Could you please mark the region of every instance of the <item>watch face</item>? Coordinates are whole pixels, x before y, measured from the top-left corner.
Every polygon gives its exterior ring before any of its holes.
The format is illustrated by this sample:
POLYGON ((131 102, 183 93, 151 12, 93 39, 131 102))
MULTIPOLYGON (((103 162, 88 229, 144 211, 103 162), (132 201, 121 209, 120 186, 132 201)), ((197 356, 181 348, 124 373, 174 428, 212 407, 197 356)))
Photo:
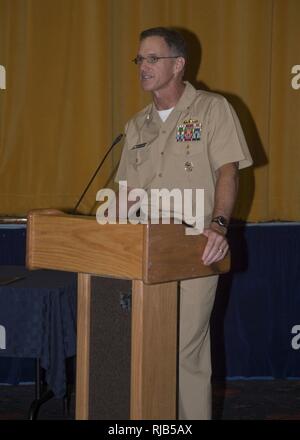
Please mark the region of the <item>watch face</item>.
POLYGON ((221 216, 217 216, 219 217, 215 217, 212 221, 217 223, 218 224, 223 227, 226 227, 227 229, 227 225, 228 223, 225 217, 221 216))
POLYGON ((219 217, 218 221, 219 219, 219 224, 222 226, 226 226, 227 224, 226 219, 224 217, 220 216, 219 217))

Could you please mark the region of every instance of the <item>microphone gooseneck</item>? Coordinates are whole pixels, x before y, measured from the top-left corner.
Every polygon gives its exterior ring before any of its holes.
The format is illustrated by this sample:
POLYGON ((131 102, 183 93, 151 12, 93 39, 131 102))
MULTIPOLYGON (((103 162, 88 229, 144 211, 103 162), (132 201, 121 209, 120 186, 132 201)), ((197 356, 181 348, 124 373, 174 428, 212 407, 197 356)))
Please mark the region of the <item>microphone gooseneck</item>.
POLYGON ((103 164, 106 158, 111 151, 114 147, 115 145, 119 143, 123 136, 123 134, 122 133, 117 136, 108 150, 104 156, 102 160, 92 176, 89 182, 78 200, 72 212, 73 215, 76 214, 77 209, 86 193, 90 186, 103 164))

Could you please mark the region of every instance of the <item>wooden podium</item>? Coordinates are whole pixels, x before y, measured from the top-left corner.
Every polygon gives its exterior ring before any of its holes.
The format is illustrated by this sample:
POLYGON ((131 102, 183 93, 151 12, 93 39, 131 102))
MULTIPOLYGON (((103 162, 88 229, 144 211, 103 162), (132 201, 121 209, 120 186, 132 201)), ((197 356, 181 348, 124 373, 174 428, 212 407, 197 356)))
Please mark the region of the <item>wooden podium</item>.
MULTIPOLYGON (((202 235, 185 235, 185 225, 172 224, 168 225, 115 224, 99 225, 94 217, 68 215, 54 209, 29 212, 27 224, 27 249, 26 264, 29 269, 42 268, 78 272, 76 403, 76 419, 170 419, 176 419, 177 367, 177 326, 178 281, 186 279, 227 272, 230 265, 229 254, 218 263, 207 266, 202 265, 200 257, 206 242, 206 237, 202 235), (121 291, 132 285, 130 312, 125 320, 124 311, 120 307, 120 292, 110 283, 122 282, 121 291), (112 304, 113 294, 117 297, 117 306, 112 304)), ((122 294, 122 302, 130 297, 122 294)))

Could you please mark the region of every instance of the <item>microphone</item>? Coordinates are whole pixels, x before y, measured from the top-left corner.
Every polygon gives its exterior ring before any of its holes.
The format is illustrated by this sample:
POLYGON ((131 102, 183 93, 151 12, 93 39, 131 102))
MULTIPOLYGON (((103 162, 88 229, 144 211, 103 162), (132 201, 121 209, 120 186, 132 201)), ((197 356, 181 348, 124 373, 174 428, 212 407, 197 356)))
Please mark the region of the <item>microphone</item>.
POLYGON ((123 135, 121 132, 115 139, 103 158, 101 162, 95 171, 88 184, 84 190, 76 204, 71 213, 74 214, 76 213, 78 207, 86 193, 97 174, 102 166, 106 158, 111 151, 114 147, 115 145, 119 143, 123 136, 123 135))

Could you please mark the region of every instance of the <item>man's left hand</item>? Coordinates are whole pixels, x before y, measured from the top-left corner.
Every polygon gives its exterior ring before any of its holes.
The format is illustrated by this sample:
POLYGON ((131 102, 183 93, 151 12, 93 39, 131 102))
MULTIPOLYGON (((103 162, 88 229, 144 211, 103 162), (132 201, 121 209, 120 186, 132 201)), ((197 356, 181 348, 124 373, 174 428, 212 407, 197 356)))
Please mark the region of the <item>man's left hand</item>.
POLYGON ((208 239, 207 243, 202 256, 202 260, 204 265, 209 265, 222 259, 223 259, 227 252, 228 252, 229 246, 225 235, 211 228, 206 228, 208 229, 204 229, 203 233, 208 239))

